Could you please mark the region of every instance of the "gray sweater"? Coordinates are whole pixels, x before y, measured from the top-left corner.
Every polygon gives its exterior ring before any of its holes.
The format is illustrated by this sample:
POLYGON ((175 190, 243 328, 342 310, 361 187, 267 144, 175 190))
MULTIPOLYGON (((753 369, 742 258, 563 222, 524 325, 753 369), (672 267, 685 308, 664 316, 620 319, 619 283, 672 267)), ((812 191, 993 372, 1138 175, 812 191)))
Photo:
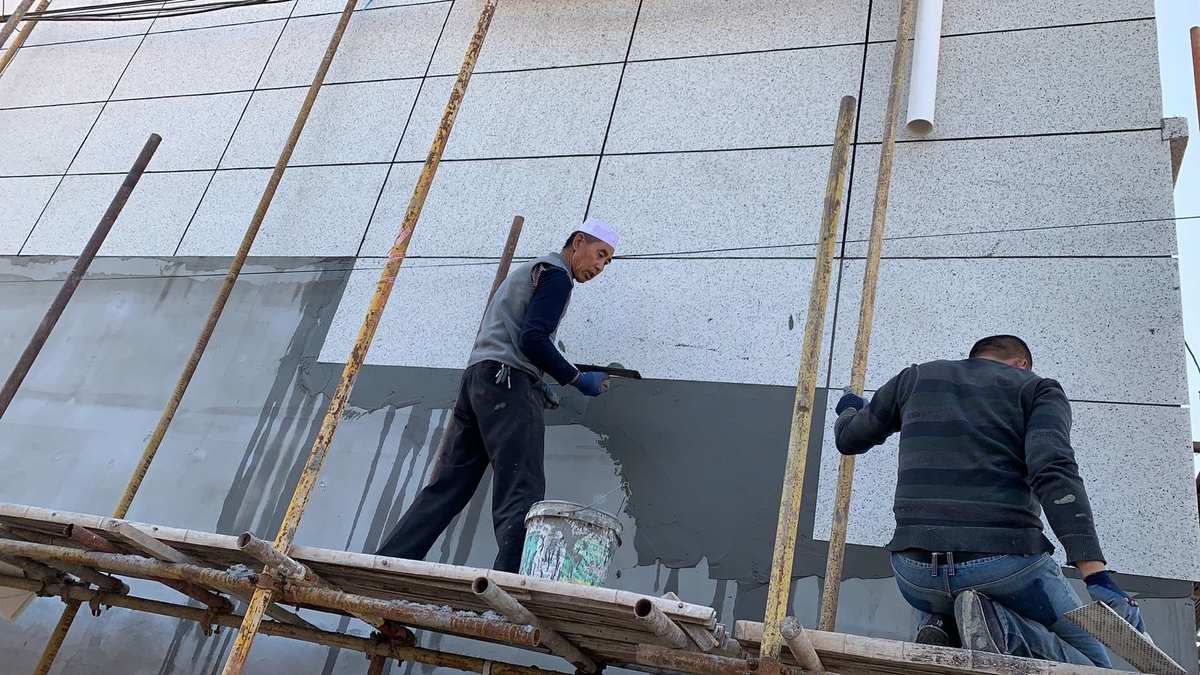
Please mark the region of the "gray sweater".
POLYGON ((1052 552, 1054 548, 1043 534, 1039 502, 1071 561, 1104 560, 1094 525, 1090 504, 1070 444, 1071 409, 1059 383, 993 360, 977 358, 958 361, 935 361, 906 368, 880 388, 863 411, 846 410, 835 423, 837 448, 842 454, 860 454, 885 441, 892 433, 900 432, 898 479, 894 506, 897 528, 887 549, 1017 554, 1052 552))

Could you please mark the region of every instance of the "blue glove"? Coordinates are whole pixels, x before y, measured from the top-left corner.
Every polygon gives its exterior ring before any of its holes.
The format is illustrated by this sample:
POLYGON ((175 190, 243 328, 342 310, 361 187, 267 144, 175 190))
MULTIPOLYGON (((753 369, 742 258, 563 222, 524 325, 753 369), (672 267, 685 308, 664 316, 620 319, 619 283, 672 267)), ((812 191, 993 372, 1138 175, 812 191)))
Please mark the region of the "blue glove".
POLYGON ((583 373, 581 372, 572 385, 588 397, 596 397, 607 391, 609 376, 601 372, 591 372, 583 373))
POLYGON ((848 388, 846 388, 843 395, 836 405, 835 410, 839 416, 846 410, 852 408, 859 411, 866 407, 866 400, 854 393, 848 388))
POLYGON ((1085 581, 1089 593, 1094 600, 1102 602, 1112 609, 1140 632, 1145 632, 1144 622, 1137 601, 1120 589, 1108 570, 1104 570, 1085 577, 1085 581))

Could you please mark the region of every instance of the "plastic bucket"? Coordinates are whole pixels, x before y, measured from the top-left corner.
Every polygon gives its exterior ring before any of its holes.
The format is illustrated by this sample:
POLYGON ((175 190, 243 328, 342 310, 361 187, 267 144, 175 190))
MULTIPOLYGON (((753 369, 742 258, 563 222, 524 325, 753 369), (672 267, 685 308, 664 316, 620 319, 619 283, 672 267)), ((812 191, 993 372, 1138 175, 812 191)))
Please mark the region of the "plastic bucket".
POLYGON ((520 573, 524 575, 591 586, 602 586, 606 580, 609 566, 620 543, 621 523, 612 515, 597 509, 563 501, 541 501, 532 506, 525 519, 526 531, 520 573))

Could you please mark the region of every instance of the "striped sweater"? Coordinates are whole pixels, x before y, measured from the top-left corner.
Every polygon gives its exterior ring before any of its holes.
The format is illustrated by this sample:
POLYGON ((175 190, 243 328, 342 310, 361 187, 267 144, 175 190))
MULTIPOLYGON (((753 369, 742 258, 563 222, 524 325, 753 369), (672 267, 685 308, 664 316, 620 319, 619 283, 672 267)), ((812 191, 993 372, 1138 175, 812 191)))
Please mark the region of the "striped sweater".
POLYGON ((892 433, 900 432, 898 477, 894 507, 897 528, 887 549, 1015 554, 1031 554, 1055 550, 1042 531, 1039 503, 1071 562, 1104 559, 1095 530, 1091 508, 1070 444, 1071 407, 1059 383, 993 360, 977 358, 958 361, 935 361, 906 368, 884 385, 860 413, 848 408, 835 423, 837 449, 844 454, 860 454, 885 441, 892 433))

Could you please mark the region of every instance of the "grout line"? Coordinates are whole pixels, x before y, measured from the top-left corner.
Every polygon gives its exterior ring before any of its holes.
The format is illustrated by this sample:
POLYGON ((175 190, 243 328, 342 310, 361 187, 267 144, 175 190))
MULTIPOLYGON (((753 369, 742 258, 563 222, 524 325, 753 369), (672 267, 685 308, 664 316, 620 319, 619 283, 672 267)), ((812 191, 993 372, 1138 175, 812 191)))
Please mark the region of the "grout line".
MULTIPOLYGON (((1124 23, 1155 22, 1155 16, 1148 17, 1134 17, 1086 22, 1080 22, 1039 26, 972 31, 956 33, 943 33, 942 38, 953 38, 1000 34, 1054 30, 1124 23)), ((873 45, 894 43, 895 39, 877 41, 868 43, 873 45)))
MULTIPOLYGON (((254 90, 248 95, 241 112, 229 133, 229 137, 217 161, 215 168, 211 169, 211 174, 199 198, 193 211, 181 233, 172 256, 178 256, 183 243, 215 179, 220 166, 232 144, 239 128, 254 98, 254 90)), ((255 90, 262 80, 270 64, 276 49, 280 43, 295 10, 300 0, 295 1, 288 16, 284 19, 279 32, 265 60, 259 75, 255 83, 255 90)))
POLYGON ((425 85, 450 19, 451 15, 455 8, 455 0, 450 0, 442 26, 431 50, 424 74, 421 78, 414 96, 413 101, 398 138, 393 154, 380 186, 370 213, 365 224, 360 242, 355 253, 356 258, 361 254, 366 242, 377 211, 387 187, 392 171, 397 162, 400 150, 414 116, 425 85))
POLYGON ((583 220, 586 220, 590 213, 603 162, 604 156, 618 104, 625 74, 634 42, 644 0, 638 0, 627 46, 616 85, 613 101, 602 139, 600 150, 596 163, 596 168, 585 207, 583 220))
MULTIPOLYGON (((53 200, 70 172, 70 167, 74 164, 98 123, 113 95, 120 85, 121 81, 136 57, 158 17, 156 15, 150 22, 138 43, 135 47, 109 93, 108 98, 104 101, 64 171, 38 215, 17 252, 17 256, 21 256, 53 200)), ((166 3, 161 3, 159 8, 160 12, 166 3)))
POLYGON ((863 46, 860 78, 853 137, 850 150, 850 165, 846 185, 842 228, 837 257, 837 275, 833 300, 833 313, 830 328, 830 341, 826 377, 827 384, 832 380, 833 350, 837 334, 840 303, 844 274, 846 246, 849 233, 854 180, 858 152, 863 93, 865 88, 871 21, 873 13, 873 0, 868 0, 867 15, 863 46))

